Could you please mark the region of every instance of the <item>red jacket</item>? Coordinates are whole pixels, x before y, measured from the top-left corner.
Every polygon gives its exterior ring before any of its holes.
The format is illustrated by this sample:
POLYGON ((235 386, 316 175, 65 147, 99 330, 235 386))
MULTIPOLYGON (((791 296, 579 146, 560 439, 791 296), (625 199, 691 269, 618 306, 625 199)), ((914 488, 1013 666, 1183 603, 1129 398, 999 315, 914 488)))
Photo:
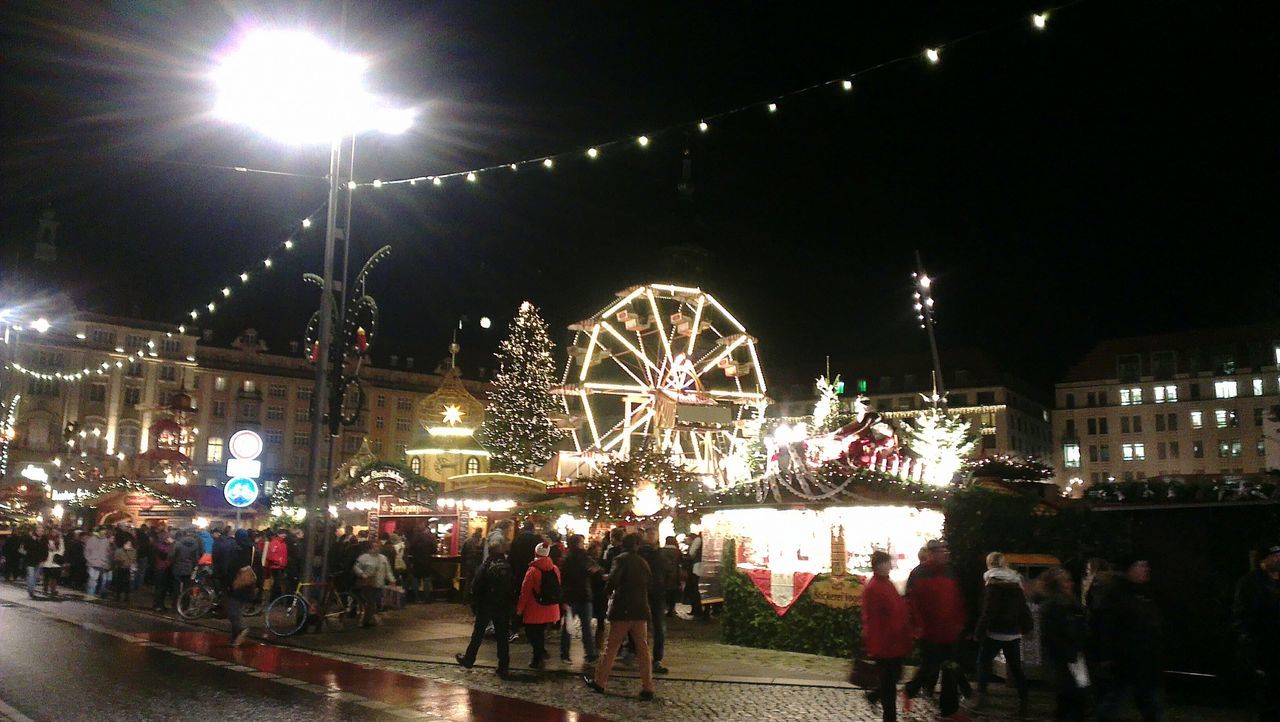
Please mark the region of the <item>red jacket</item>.
POLYGON ((873 576, 864 587, 862 598, 862 630, 867 656, 874 659, 899 659, 910 655, 913 644, 906 600, 899 594, 891 581, 873 576))
POLYGON ((273 537, 268 544, 265 556, 265 561, 264 568, 269 570, 282 569, 286 568, 288 559, 287 545, 284 540, 277 537, 273 537))
POLYGON ((560 604, 544 605, 538 603, 535 595, 541 588, 542 574, 555 574, 558 580, 561 572, 551 561, 549 557, 535 557, 524 577, 516 610, 525 624, 543 624, 554 623, 560 619, 560 604))
POLYGON ((963 633, 966 617, 961 590, 953 570, 949 565, 924 562, 915 568, 908 578, 906 594, 914 632, 924 641, 941 644, 951 644, 959 641, 963 633))

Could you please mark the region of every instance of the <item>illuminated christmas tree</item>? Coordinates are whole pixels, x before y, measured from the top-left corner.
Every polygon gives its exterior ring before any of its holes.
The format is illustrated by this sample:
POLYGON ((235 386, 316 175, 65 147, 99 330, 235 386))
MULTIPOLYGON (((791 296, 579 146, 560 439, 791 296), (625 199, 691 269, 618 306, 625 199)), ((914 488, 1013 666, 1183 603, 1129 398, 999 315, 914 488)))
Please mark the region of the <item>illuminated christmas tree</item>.
POLYGON ((815 385, 818 396, 813 413, 813 423, 816 430, 822 433, 831 432, 841 427, 841 411, 838 390, 842 384, 838 374, 834 379, 829 379, 824 375, 817 379, 815 385))
POLYGON ((500 366, 495 378, 483 427, 484 442, 493 452, 491 467, 493 471, 511 473, 528 473, 545 464, 552 456, 554 447, 562 434, 551 418, 560 406, 550 391, 555 382, 552 352, 553 344, 548 335, 548 326, 531 303, 525 300, 509 327, 509 335, 501 344, 497 356, 500 366))
POLYGON ((935 408, 924 411, 912 422, 904 422, 909 440, 907 446, 914 454, 926 463, 924 482, 938 486, 950 484, 966 459, 976 446, 977 438, 972 432, 968 420, 962 417, 954 416, 935 408))

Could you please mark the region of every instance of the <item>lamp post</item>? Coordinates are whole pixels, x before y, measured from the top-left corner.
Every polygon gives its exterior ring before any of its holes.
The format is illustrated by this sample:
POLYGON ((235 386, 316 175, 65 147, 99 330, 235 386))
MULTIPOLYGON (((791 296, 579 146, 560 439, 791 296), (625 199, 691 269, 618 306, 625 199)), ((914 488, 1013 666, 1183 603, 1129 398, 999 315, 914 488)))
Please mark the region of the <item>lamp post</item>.
POLYGON ((252 127, 260 132, 288 144, 328 143, 330 148, 327 215, 317 344, 319 353, 311 402, 311 473, 307 485, 306 545, 303 581, 312 580, 317 517, 328 510, 319 508, 319 492, 325 478, 327 466, 322 445, 326 435, 325 411, 329 394, 329 365, 335 292, 334 273, 337 233, 341 148, 344 139, 372 129, 396 135, 410 128, 414 112, 394 108, 364 88, 365 59, 342 51, 309 34, 295 31, 256 31, 248 32, 220 61, 213 77, 218 89, 215 116, 252 127))
POLYGON ((919 251, 915 253, 917 271, 912 274, 915 281, 916 290, 914 294, 916 313, 922 329, 926 330, 930 345, 933 367, 933 395, 931 401, 935 409, 946 404, 946 396, 941 365, 934 329, 934 303, 932 289, 933 281, 925 271, 919 251))

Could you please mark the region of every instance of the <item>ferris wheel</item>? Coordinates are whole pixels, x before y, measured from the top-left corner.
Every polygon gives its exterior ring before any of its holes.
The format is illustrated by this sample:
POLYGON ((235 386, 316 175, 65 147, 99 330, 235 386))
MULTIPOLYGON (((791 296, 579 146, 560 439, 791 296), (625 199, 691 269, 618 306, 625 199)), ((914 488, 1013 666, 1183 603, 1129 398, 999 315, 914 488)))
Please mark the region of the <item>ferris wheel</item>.
POLYGON ((748 479, 747 447, 769 402, 755 339, 715 297, 701 289, 662 284, 650 284, 621 290, 618 300, 591 317, 569 327, 576 332, 559 389, 565 412, 563 427, 570 433, 577 454, 590 463, 630 454, 631 450, 647 443, 700 476, 710 486, 723 486, 748 479))

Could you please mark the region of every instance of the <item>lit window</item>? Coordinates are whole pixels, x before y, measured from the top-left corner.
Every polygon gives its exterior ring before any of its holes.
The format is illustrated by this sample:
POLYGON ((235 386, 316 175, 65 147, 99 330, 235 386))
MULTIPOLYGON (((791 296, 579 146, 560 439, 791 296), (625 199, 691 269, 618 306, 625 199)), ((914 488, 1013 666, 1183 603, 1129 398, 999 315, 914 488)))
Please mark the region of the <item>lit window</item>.
POLYGON ((278 429, 267 429, 264 435, 265 440, 267 444, 277 446, 282 443, 282 432, 278 429))
POLYGON ((223 448, 224 442, 222 437, 210 437, 207 443, 206 458, 208 464, 217 464, 222 462, 223 458, 223 448))
POLYGON ((1203 415, 1201 411, 1192 411, 1190 414, 1191 425, 1192 429, 1201 429, 1203 426, 1203 415))
POLYGON ((256 390, 256 381, 247 379, 243 383, 243 391, 246 393, 254 393, 256 390))
POLYGON ((269 386, 268 393, 271 398, 282 399, 287 397, 287 387, 283 384, 270 384, 269 386))
POLYGON ((1252 380, 1252 391, 1254 396, 1259 396, 1263 395, 1263 380, 1259 378, 1252 380))
POLYGON ((1068 468, 1079 468, 1081 461, 1080 446, 1076 443, 1068 443, 1063 446, 1064 467, 1068 468))
POLYGON ((284 406, 267 406, 267 420, 278 421, 285 419, 284 406))
POLYGON ((1127 444, 1122 444, 1122 452, 1124 461, 1141 461, 1145 460, 1145 447, 1144 443, 1127 444))
POLYGON ((416 474, 420 474, 422 465, 421 458, 414 456, 410 461, 410 467, 412 472, 416 474))
POLYGON ((226 377, 219 376, 215 378, 214 388, 218 391, 225 391, 227 387, 227 381, 226 377))
POLYGON ((1155 403, 1172 403, 1178 401, 1177 386, 1175 385, 1154 386, 1153 393, 1155 403))
POLYGON ((1226 410, 1219 409, 1215 411, 1216 427, 1220 429, 1227 428, 1228 422, 1228 414, 1226 410))
POLYGON ((465 469, 465 473, 472 474, 480 472, 480 463, 478 458, 473 456, 466 459, 465 469))
POLYGON ((214 400, 212 408, 212 416, 215 418, 225 418, 226 414, 226 401, 214 400))
POLYGON ((407 432, 411 429, 410 419, 397 418, 395 425, 396 432, 407 432))
POLYGON ((1142 389, 1139 387, 1120 389, 1120 405, 1136 405, 1142 403, 1142 389))
POLYGON ((161 366, 159 370, 159 380, 164 381, 172 382, 177 380, 177 368, 174 366, 161 366))
POLYGON ((1265 456, 1265 443, 1264 438, 1259 438, 1256 443, 1256 452, 1258 456, 1265 456))
POLYGON ((386 396, 382 394, 378 394, 376 398, 376 406, 379 408, 384 408, 386 404, 386 396))
POLYGON ((1234 380, 1227 380, 1225 381, 1217 381, 1214 383, 1215 389, 1215 397, 1221 399, 1238 397, 1238 383, 1234 380))

